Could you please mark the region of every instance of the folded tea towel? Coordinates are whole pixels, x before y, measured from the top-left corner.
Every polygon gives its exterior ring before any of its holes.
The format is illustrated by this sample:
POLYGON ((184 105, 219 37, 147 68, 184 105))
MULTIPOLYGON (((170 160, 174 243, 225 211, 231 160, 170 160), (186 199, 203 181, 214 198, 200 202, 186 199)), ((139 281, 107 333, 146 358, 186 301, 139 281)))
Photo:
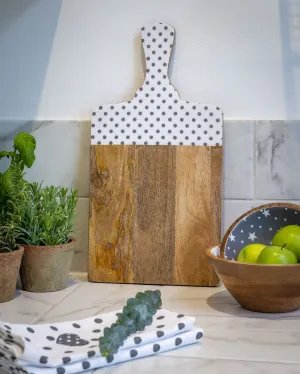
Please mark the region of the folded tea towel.
POLYGON ((95 369, 134 359, 156 354, 197 342, 203 337, 203 330, 194 326, 195 318, 161 309, 153 318, 153 323, 144 330, 128 337, 123 345, 113 359, 102 357, 99 350, 99 338, 102 334, 104 328, 111 325, 116 320, 118 311, 99 315, 81 320, 50 324, 27 325, 6 323, 0 322, 0 371, 4 369, 11 374, 17 373, 44 374, 66 374, 86 372, 95 369))

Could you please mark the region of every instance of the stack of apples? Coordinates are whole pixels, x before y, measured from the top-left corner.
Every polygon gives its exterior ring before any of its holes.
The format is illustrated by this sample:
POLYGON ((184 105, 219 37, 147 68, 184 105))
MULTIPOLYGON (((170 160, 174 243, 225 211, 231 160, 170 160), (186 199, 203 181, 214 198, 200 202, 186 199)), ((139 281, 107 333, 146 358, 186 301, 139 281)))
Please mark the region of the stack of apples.
POLYGON ((261 264, 295 264, 300 263, 300 226, 294 225, 290 225, 284 227, 278 231, 274 237, 270 246, 266 246, 265 244, 255 243, 245 246, 240 252, 237 259, 238 262, 261 264))

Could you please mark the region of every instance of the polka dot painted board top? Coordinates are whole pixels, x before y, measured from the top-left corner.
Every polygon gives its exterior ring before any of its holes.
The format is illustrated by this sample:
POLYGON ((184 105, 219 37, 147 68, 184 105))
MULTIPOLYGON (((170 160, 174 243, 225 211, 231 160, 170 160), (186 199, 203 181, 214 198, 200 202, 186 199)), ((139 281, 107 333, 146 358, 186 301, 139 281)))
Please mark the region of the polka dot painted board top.
POLYGON ((131 101, 110 105, 100 105, 92 112, 91 133, 91 145, 99 144, 130 145, 194 145, 215 146, 222 145, 222 132, 223 114, 220 108, 214 105, 208 104, 191 103, 181 99, 178 93, 169 81, 168 73, 169 63, 174 42, 175 31, 172 26, 161 23, 156 23, 142 28, 141 33, 142 43, 146 60, 146 74, 144 84, 140 87, 131 101))
POLYGON ((104 328, 109 326, 116 320, 118 311, 98 315, 82 320, 51 324, 29 325, 21 325, 4 323, 0 322, 0 353, 2 368, 7 367, 10 374, 22 372, 36 374, 65 374, 78 373, 114 364, 163 352, 197 342, 203 337, 203 330, 194 326, 195 318, 161 309, 153 318, 153 324, 147 327, 145 331, 134 334, 128 338, 115 356, 106 358, 100 356, 99 345, 99 338, 103 333, 104 328))

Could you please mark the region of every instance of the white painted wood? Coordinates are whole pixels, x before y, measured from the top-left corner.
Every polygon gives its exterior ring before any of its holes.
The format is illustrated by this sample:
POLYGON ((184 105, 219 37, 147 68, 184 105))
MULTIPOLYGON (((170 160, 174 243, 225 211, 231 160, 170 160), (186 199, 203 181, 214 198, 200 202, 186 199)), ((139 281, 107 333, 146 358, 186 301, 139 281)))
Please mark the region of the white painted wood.
POLYGON ((169 80, 168 73, 170 57, 173 47, 175 30, 172 26, 158 22, 142 28, 141 33, 146 62, 146 75, 144 83, 139 89, 131 101, 110 105, 99 105, 92 113, 92 119, 91 144, 102 144, 173 145, 196 145, 213 146, 222 145, 222 130, 223 114, 220 108, 211 104, 192 103, 181 99, 178 93, 169 80))

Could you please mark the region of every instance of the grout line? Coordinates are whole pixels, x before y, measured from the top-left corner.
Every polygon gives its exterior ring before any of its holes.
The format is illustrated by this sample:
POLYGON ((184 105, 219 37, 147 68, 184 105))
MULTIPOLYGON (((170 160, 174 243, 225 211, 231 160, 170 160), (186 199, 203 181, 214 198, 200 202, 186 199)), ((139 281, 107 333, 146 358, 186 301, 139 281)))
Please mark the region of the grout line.
POLYGON ((257 195, 256 186, 256 169, 257 165, 256 164, 256 148, 257 130, 257 122, 258 121, 254 120, 253 143, 253 187, 253 197, 255 201, 257 195))
POLYGON ((78 288, 84 284, 84 283, 79 282, 74 288, 72 291, 65 295, 60 299, 52 305, 41 314, 32 321, 31 324, 35 324, 39 321, 51 310, 55 307, 61 302, 78 289, 78 288))
POLYGON ((300 201, 300 199, 276 199, 278 198, 270 199, 265 199, 267 198, 261 199, 248 199, 230 198, 223 198, 223 200, 228 201, 246 202, 255 202, 259 201, 264 202, 264 201, 269 202, 273 201, 276 202, 282 202, 295 201, 300 201))

